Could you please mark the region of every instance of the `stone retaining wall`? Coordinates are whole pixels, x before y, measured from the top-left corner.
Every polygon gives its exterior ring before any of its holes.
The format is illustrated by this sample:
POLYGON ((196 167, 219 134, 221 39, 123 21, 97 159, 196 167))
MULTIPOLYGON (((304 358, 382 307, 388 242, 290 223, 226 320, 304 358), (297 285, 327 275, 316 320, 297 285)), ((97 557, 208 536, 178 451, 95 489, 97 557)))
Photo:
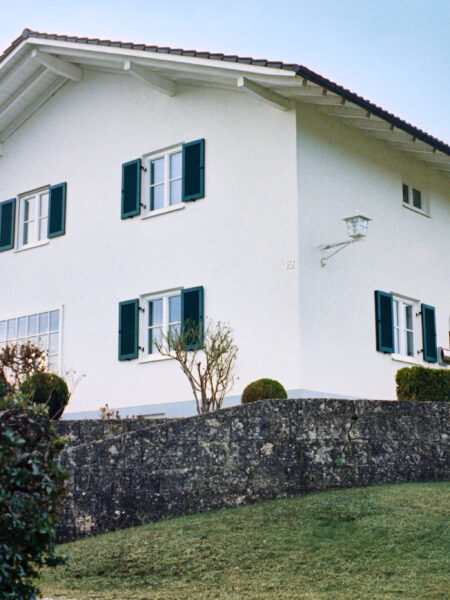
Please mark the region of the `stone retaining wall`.
MULTIPOLYGON (((78 425, 76 443, 63 452, 63 465, 70 473, 71 487, 58 531, 58 541, 65 541, 178 515, 242 504, 333 487, 348 487, 390 482, 440 480, 448 479, 448 441, 450 404, 355 400, 302 400, 266 401, 225 409, 216 413, 159 423, 134 422, 129 430, 111 427, 112 436, 93 441, 92 422, 86 426, 86 443, 82 443, 83 425, 78 425)), ((57 427, 71 427, 62 421, 57 427)))
POLYGON ((105 439, 126 433, 136 431, 142 428, 161 424, 169 419, 118 419, 104 420, 84 419, 82 420, 62 420, 54 422, 58 434, 65 437, 69 446, 71 447, 105 439))

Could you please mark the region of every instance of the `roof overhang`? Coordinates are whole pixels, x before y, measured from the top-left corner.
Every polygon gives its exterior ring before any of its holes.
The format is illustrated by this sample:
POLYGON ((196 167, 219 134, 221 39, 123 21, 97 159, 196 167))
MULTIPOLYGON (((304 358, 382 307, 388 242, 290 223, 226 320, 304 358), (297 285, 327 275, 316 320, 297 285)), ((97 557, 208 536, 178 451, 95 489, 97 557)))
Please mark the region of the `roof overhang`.
POLYGON ((317 105, 320 111, 362 131, 366 135, 383 141, 392 147, 450 176, 450 147, 442 142, 336 84, 299 65, 288 65, 192 51, 182 51, 93 40, 35 34, 26 30, 0 58, 0 156, 3 143, 52 96, 69 81, 80 81, 85 70, 92 70, 120 74, 132 77, 168 96, 176 96, 179 84, 206 85, 249 93, 278 110, 288 110, 298 102, 317 105))

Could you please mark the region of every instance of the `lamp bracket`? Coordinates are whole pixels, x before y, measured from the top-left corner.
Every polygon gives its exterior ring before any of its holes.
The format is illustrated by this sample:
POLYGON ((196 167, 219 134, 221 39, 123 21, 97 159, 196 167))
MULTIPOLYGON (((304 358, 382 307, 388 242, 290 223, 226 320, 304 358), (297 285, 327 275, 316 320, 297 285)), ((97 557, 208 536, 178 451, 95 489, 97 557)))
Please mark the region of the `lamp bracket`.
POLYGON ((327 250, 333 248, 337 248, 336 250, 327 256, 322 258, 320 263, 321 267, 325 266, 327 261, 334 256, 339 252, 348 246, 356 242, 361 241, 362 238, 355 238, 347 241, 334 244, 324 245, 320 246, 320 250, 327 250))
POLYGON ((356 239, 347 240, 343 242, 335 243, 333 244, 321 245, 320 248, 322 251, 341 246, 346 246, 354 242, 359 241, 359 239, 355 238, 356 239))

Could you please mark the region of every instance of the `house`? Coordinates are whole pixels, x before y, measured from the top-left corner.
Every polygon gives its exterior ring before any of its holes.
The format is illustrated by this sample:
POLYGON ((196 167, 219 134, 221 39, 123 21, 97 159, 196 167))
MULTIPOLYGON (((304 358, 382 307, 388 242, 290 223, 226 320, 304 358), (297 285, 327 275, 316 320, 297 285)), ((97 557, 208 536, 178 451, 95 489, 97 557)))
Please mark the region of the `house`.
POLYGON ((3 283, 0 301, 0 344, 30 340, 48 348, 51 367, 64 375, 71 369, 84 376, 72 398, 68 414, 89 414, 105 404, 139 414, 186 414, 193 411, 190 386, 176 363, 157 354, 153 342, 160 332, 179 325, 183 317, 219 319, 231 323, 239 349, 238 381, 232 393, 235 401, 247 383, 262 376, 278 379, 294 396, 395 398, 395 373, 399 368, 415 364, 447 369, 439 347, 449 347, 450 287, 450 146, 301 65, 201 52, 25 31, 0 57, 0 271, 3 283), (362 214, 367 233, 359 243, 333 245, 360 238, 348 238, 346 219, 362 214))

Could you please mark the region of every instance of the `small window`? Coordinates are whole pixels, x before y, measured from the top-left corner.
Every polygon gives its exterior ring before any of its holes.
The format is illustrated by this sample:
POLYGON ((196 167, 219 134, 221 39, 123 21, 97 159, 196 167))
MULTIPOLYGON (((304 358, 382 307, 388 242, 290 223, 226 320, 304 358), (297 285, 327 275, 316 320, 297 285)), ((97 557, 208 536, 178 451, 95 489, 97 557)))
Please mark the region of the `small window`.
POLYGON ((17 345, 31 343, 47 351, 48 353, 48 370, 54 372, 59 372, 60 340, 60 310, 53 310, 0 321, 0 349, 8 345, 17 345))
POLYGON ((415 188, 412 189, 412 194, 413 206, 419 210, 423 210, 422 200, 422 196, 420 191, 415 188))
POLYGON ((409 204, 409 186, 405 184, 403 184, 403 201, 405 204, 409 204))
POLYGON ((429 214, 429 208, 427 204, 425 195, 422 190, 418 187, 414 185, 407 183, 402 183, 402 189, 403 205, 408 208, 425 214, 429 214))
POLYGON ((144 297, 144 311, 142 314, 145 321, 145 325, 144 329, 146 337, 143 346, 146 354, 153 354, 158 353, 156 343, 161 340, 163 335, 167 335, 168 332, 179 331, 181 322, 181 292, 173 292, 162 296, 150 296, 144 297))
POLYGON ((415 346, 414 323, 415 316, 414 303, 409 301, 394 297, 393 302, 394 324, 394 352, 404 356, 415 357, 415 346))
POLYGON ((164 209, 182 202, 182 151, 180 147, 176 149, 154 156, 147 157, 146 164, 148 185, 147 212, 164 209))
POLYGON ((20 197, 19 220, 19 235, 18 244, 19 248, 35 244, 48 238, 48 223, 49 201, 49 190, 48 188, 39 192, 20 197))

